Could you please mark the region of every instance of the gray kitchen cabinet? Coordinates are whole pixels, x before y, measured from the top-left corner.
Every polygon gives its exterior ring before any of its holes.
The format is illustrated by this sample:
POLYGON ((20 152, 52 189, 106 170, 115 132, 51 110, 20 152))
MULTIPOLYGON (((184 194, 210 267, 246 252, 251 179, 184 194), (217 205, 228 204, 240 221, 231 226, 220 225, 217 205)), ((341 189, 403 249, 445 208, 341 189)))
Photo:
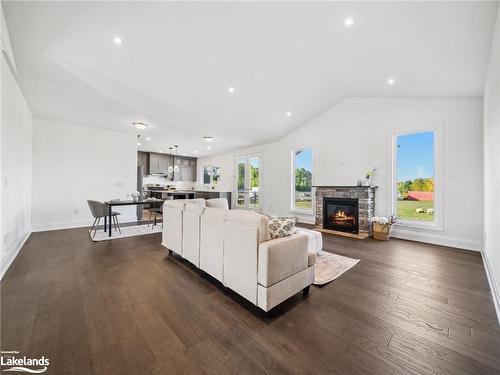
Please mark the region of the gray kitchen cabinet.
POLYGON ((180 156, 175 156, 175 163, 174 160, 174 156, 170 154, 163 154, 142 152, 138 152, 138 165, 142 165, 144 175, 163 175, 167 178, 173 181, 181 181, 196 182, 196 171, 197 159, 195 158, 180 156), (168 173, 170 167, 173 171, 174 163, 179 166, 179 171, 168 173))
POLYGON ((137 155, 137 164, 138 166, 142 166, 142 171, 143 177, 147 176, 149 173, 149 155, 147 152, 143 152, 139 151, 137 155))
POLYGON ((176 163, 179 167, 179 171, 174 173, 174 181, 179 181, 196 182, 196 159, 188 157, 176 157, 176 163))
POLYGON ((167 175, 168 173, 169 161, 172 158, 168 155, 151 153, 149 155, 149 174, 154 174, 167 175))
POLYGON ((149 174, 159 174, 160 172, 160 156, 157 154, 151 154, 153 153, 149 154, 149 174))

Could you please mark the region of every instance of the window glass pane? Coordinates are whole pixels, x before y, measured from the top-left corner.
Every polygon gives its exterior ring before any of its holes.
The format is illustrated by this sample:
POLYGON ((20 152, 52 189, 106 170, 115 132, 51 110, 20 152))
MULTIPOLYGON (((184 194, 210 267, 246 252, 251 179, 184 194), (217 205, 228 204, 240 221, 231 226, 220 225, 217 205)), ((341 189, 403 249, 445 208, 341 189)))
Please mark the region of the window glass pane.
POLYGON ((259 190, 260 168, 260 158, 250 158, 250 181, 249 204, 249 208, 254 209, 259 209, 259 190))
POLYGON ((244 159, 240 159, 237 163, 237 190, 236 205, 239 207, 244 207, 245 203, 245 161, 244 159))
POLYGON ((210 167, 204 167, 203 170, 203 183, 208 185, 209 183, 210 185, 210 167))
POLYGON ((220 178, 220 167, 218 166, 213 166, 212 169, 212 185, 214 186, 218 185, 220 178))
POLYGON ((312 148, 307 148, 300 150, 294 150, 294 190, 293 209, 310 210, 312 209, 312 196, 311 192, 312 190, 311 186, 312 182, 312 148))
POLYGON ((397 213, 401 219, 416 221, 434 221, 434 132, 431 131, 397 136, 396 140, 397 152, 396 157, 397 195, 397 213))

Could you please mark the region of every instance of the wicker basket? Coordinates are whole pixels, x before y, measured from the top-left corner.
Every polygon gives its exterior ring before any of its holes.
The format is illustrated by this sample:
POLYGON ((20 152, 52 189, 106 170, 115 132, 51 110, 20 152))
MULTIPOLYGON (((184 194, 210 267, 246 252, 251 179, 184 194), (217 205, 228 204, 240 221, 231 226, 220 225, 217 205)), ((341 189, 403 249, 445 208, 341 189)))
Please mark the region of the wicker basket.
POLYGON ((385 241, 389 240, 392 225, 388 224, 380 224, 374 221, 373 226, 373 238, 376 240, 381 240, 385 241))

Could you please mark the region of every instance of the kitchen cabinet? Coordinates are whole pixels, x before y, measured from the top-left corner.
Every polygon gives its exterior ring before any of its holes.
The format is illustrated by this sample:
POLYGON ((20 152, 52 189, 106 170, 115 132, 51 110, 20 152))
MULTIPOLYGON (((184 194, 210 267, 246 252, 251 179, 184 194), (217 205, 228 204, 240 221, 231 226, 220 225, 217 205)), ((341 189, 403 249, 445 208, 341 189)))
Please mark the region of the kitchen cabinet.
POLYGON ((176 163, 179 167, 179 171, 174 173, 174 181, 183 181, 196 182, 196 159, 187 157, 176 157, 176 163))
POLYGON ((153 174, 168 175, 168 168, 171 164, 171 157, 170 155, 151 153, 149 155, 149 174, 153 174))
POLYGON ((173 181, 181 181, 196 182, 196 173, 197 159, 195 158, 180 156, 175 156, 175 162, 179 167, 179 171, 169 173, 168 171, 170 167, 173 171, 174 163, 174 156, 170 154, 165 154, 142 152, 138 152, 138 165, 143 165, 143 176, 152 175, 162 175, 173 181))
POLYGON ((143 152, 139 151, 137 155, 137 164, 138 166, 142 166, 142 173, 143 177, 147 176, 149 173, 149 155, 147 152, 143 152))

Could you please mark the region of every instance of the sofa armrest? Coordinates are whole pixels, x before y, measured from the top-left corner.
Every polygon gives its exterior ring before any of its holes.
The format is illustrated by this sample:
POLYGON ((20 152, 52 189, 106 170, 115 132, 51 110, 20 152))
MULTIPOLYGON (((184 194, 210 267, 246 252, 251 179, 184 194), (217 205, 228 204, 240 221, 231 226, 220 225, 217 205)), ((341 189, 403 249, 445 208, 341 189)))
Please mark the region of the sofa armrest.
POLYGON ((308 267, 308 236, 302 233, 298 233, 291 236, 265 241, 259 245, 258 256, 258 283, 263 286, 268 287, 293 275, 298 272, 302 271, 308 267))

